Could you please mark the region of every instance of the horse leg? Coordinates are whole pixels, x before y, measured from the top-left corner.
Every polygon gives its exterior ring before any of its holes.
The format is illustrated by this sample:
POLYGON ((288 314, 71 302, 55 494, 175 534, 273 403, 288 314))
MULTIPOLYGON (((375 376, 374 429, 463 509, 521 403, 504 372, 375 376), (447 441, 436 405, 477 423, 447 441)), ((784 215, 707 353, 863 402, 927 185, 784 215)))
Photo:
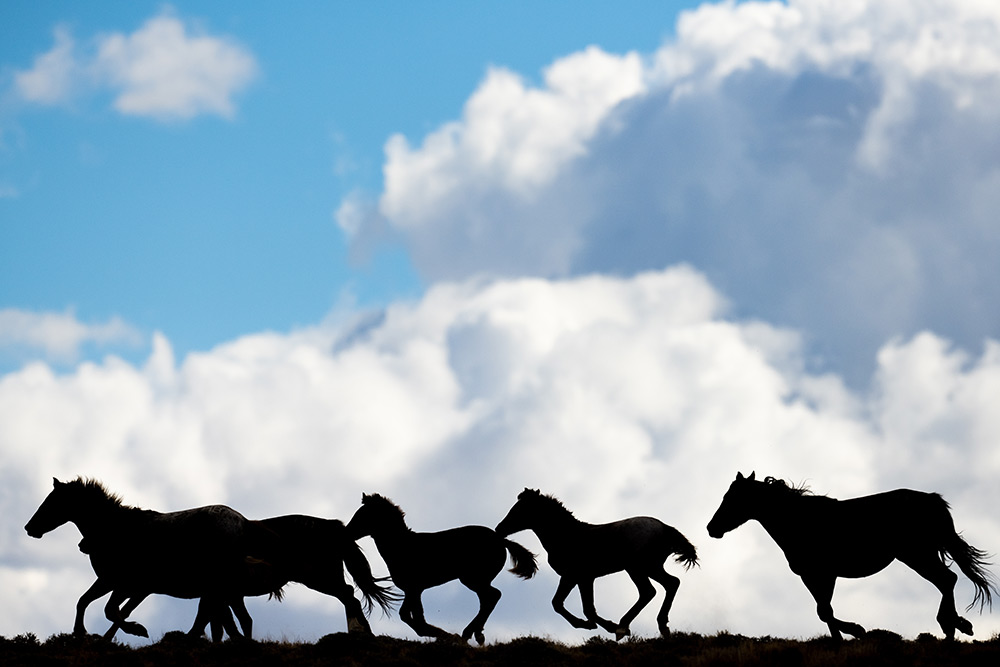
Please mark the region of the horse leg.
POLYGON ((626 569, 627 573, 637 587, 639 597, 635 604, 629 609, 621 619, 615 632, 617 641, 626 636, 630 636, 630 624, 640 612, 655 596, 655 589, 645 574, 638 570, 634 569, 626 569))
MULTIPOLYGON (((145 627, 136 622, 127 621, 122 613, 121 604, 125 601, 128 595, 115 589, 112 593, 110 598, 105 607, 105 614, 107 619, 113 623, 112 630, 114 630, 116 626, 128 634, 148 638, 148 633, 145 627)), ((135 601, 135 604, 131 607, 137 606, 139 602, 147 596, 143 595, 136 600, 130 600, 130 605, 135 601)))
POLYGON ((841 630, 855 637, 862 637, 866 632, 863 627, 857 624, 840 620, 834 617, 831 603, 836 580, 836 576, 812 574, 810 575, 802 575, 802 580, 814 598, 817 604, 817 613, 820 619, 828 624, 832 637, 836 640, 842 640, 841 630))
POLYGON ((85 611, 89 604, 103 596, 111 591, 113 587, 104 580, 99 577, 84 593, 78 601, 76 608, 76 614, 73 632, 76 635, 87 635, 84 622, 85 611))
MULTIPOLYGON (((359 632, 373 634, 360 602, 354 595, 354 588, 345 581, 341 568, 339 580, 327 580, 319 581, 311 579, 301 582, 311 589, 336 598, 341 601, 345 608, 346 620, 348 632, 359 632)), ((330 579, 337 579, 331 575, 330 579)))
POLYGON ((594 601, 594 579, 590 578, 579 582, 578 587, 580 592, 584 615, 589 620, 594 622, 605 630, 616 635, 616 639, 620 639, 623 635, 619 635, 620 628, 619 625, 607 619, 600 617, 596 612, 594 601))
POLYGON ((477 643, 482 646, 485 642, 484 627, 486 621, 498 603, 502 595, 501 591, 488 583, 484 585, 464 580, 460 580, 464 585, 477 594, 480 604, 479 612, 462 632, 462 639, 467 641, 474 633, 477 643))
MULTIPOLYGON (((229 605, 239 622, 243 637, 247 639, 252 639, 253 620, 246 607, 243 596, 237 596, 231 601, 229 605)), ((230 633, 231 638, 237 636, 230 633)))
POLYGON ((577 617, 568 611, 565 607, 564 603, 569 594, 576 585, 576 582, 565 577, 561 577, 556 592, 552 600, 552 606, 557 613, 562 616, 575 628, 592 630, 597 628, 597 624, 592 620, 585 620, 577 617))
MULTIPOLYGON (((129 597, 128 601, 122 606, 120 611, 122 618, 126 618, 148 597, 148 593, 129 597)), ((109 640, 113 638, 119 628, 118 623, 114 623, 104 635, 104 639, 109 640)))
POLYGON ((668 617, 676 594, 680 584, 680 580, 660 567, 655 569, 648 575, 663 586, 665 590, 665 598, 658 613, 657 618, 658 629, 663 637, 669 636, 670 632, 668 625, 668 617))
POLYGON ((401 617, 419 636, 440 638, 454 636, 440 628, 427 623, 424 615, 424 611, 421 600, 423 589, 407 593, 406 591, 403 606, 407 608, 407 613, 404 618, 401 607, 401 617))
POLYGON ((973 635, 972 623, 959 615, 955 605, 954 588, 958 578, 932 551, 918 555, 908 555, 898 559, 931 583, 943 594, 936 618, 947 639, 953 640, 956 629, 967 635, 973 635))

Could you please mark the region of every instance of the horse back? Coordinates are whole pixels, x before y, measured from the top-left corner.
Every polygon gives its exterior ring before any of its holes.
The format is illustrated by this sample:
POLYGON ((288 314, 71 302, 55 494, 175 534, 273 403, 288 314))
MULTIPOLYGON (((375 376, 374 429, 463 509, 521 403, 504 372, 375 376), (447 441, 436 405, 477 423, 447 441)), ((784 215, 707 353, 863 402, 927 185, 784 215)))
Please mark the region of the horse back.
POLYGON ((378 544, 379 550, 389 569, 394 583, 403 590, 413 587, 422 589, 440 585, 449 581, 468 577, 487 578, 490 582, 500 571, 506 562, 507 550, 503 538, 487 526, 469 525, 435 532, 409 532, 396 542, 378 544))

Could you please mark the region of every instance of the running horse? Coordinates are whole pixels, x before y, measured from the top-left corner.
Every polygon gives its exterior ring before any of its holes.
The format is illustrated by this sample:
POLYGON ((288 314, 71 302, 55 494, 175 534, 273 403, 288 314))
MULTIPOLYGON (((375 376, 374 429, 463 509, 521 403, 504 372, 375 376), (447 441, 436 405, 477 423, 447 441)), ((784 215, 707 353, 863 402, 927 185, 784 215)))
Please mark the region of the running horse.
POLYGON ((462 632, 462 639, 468 641, 473 635, 480 646, 485 642, 484 625, 503 594, 491 584, 505 564, 508 552, 513 562, 510 572, 524 579, 532 577, 537 570, 534 555, 522 546, 500 536, 490 528, 483 526, 465 526, 438 532, 415 532, 406 525, 404 512, 390 500, 378 494, 362 494, 362 504, 347 525, 347 530, 355 540, 370 535, 388 568, 393 582, 405 595, 399 611, 400 618, 421 636, 441 638, 453 636, 426 621, 421 600, 422 591, 456 579, 478 595, 480 610, 462 632))
POLYGON ((991 603, 997 588, 987 568, 986 553, 970 545, 956 532, 948 503, 938 494, 902 489, 846 500, 814 495, 805 487, 794 487, 770 476, 759 482, 753 473, 746 478, 739 472, 707 527, 710 537, 717 538, 751 520, 757 520, 782 550, 792 571, 799 576, 816 601, 818 617, 827 624, 833 639, 842 640, 842 632, 858 638, 866 633, 861 625, 835 618, 831 602, 837 577, 860 578, 875 574, 897 559, 931 582, 943 595, 936 619, 948 639, 954 639, 956 629, 968 635, 973 635, 972 624, 956 612, 954 593, 957 575, 949 569, 946 558, 952 559, 975 586, 975 596, 967 611, 979 603, 980 611, 991 603))
POLYGON ((148 637, 148 631, 139 623, 127 621, 120 608, 126 599, 140 600, 154 592, 182 598, 203 598, 214 615, 239 596, 246 569, 246 557, 254 552, 275 550, 274 535, 250 522, 238 512, 224 505, 215 505, 169 513, 164 513, 127 506, 98 481, 78 479, 65 483, 53 478, 53 489, 25 526, 28 536, 38 538, 68 522, 74 523, 80 531, 98 579, 79 600, 73 633, 84 634, 83 613, 88 603, 111 591, 112 595, 105 607, 105 615, 112 624, 133 635, 148 637))
POLYGON ((620 639, 631 634, 630 624, 638 614, 655 596, 655 589, 649 580, 657 581, 665 590, 665 597, 657 616, 658 629, 663 636, 669 635, 668 616, 680 582, 678 578, 666 572, 663 566, 669 556, 676 554, 675 559, 687 569, 698 564, 695 547, 677 530, 652 517, 634 517, 603 524, 592 524, 579 521, 558 499, 527 488, 518 495, 516 503, 496 527, 497 533, 504 536, 524 530, 533 530, 547 552, 550 565, 561 577, 552 601, 553 608, 575 628, 595 629, 599 626, 620 639), (599 616, 594 605, 594 582, 596 578, 625 570, 638 589, 639 599, 616 624, 599 616), (578 618, 565 608, 565 600, 574 587, 579 587, 585 619, 578 618))

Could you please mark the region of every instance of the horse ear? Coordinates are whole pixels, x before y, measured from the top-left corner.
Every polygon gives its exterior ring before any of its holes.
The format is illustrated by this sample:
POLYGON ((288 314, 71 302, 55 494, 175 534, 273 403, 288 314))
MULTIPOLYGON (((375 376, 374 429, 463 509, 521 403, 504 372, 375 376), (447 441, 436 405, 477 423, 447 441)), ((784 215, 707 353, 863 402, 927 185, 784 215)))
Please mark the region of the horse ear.
POLYGON ((57 488, 63 484, 55 477, 53 477, 53 488, 57 488))
POLYGON ((369 499, 371 497, 367 494, 363 492, 362 495, 362 504, 366 503, 369 499))
POLYGON ((751 481, 753 481, 755 478, 755 471, 752 471, 748 478, 747 479, 751 481))
POLYGON ((744 478, 744 477, 741 472, 738 471, 737 474, 736 480, 743 480, 744 478))

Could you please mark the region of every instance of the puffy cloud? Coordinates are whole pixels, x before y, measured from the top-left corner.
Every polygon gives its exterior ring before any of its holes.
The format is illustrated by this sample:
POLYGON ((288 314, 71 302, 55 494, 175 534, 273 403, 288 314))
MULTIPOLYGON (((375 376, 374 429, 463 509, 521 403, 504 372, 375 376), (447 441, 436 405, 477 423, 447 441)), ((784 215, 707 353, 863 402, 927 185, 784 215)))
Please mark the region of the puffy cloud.
MULTIPOLYGON (((684 574, 672 619, 677 630, 813 636, 824 632, 806 592, 758 525, 747 525, 720 541, 709 540, 704 528, 736 471, 776 475, 843 498, 903 485, 942 492, 952 503, 958 527, 973 544, 992 551, 1000 541, 994 484, 1000 464, 993 447, 1000 430, 991 402, 1000 381, 1000 344, 992 343, 978 359, 929 333, 887 345, 880 354, 878 380, 869 393, 854 393, 838 377, 809 372, 801 338, 793 331, 731 318, 725 301, 703 275, 685 266, 623 278, 592 276, 560 281, 530 279, 437 283, 418 302, 393 304, 381 313, 348 315, 315 328, 287 334, 256 334, 177 360, 166 337, 156 334, 150 359, 139 367, 111 357, 60 375, 41 362, 0 377, 0 448, 4 453, 0 502, 6 521, 0 533, 0 589, 7 603, 0 612, 0 634, 65 632, 76 597, 90 582, 89 564, 76 550, 77 531, 67 526, 35 542, 20 529, 49 489, 50 477, 99 476, 130 503, 163 511, 225 501, 253 518, 295 512, 348 519, 364 492, 382 492, 400 502, 415 530, 437 530, 464 524, 496 525, 524 485, 555 493, 582 519, 597 522, 638 514, 654 514, 685 533, 699 548, 703 567, 684 574)), ((834 604, 842 617, 908 634, 935 630, 936 592, 903 567, 871 579, 842 586, 834 604)), ((505 594, 487 630, 494 639, 534 633, 580 642, 591 634, 571 629, 548 606, 556 581, 543 556, 540 578, 525 583, 503 573, 496 581, 505 594)), ((261 635, 310 639, 345 627, 339 602, 295 586, 282 605, 257 601, 252 606, 261 635)), ((455 584, 425 594, 429 617, 446 627, 461 628, 471 615, 474 596, 455 584)), ((135 614, 156 633, 187 626, 194 604, 156 599, 135 614)), ((598 585, 598 607, 609 616, 620 615, 634 600, 634 587, 623 574, 598 585)), ((413 634, 395 618, 374 620, 377 631, 407 637, 413 634)), ((644 636, 656 633, 652 607, 633 626, 644 636)), ((980 638, 1000 627, 985 616, 976 621, 980 638)), ((105 627, 97 604, 87 621, 95 631, 105 627)), ((385 571, 372 544, 364 542, 376 570, 385 571)), ((531 533, 514 537, 541 554, 531 533)), ((972 600, 963 582, 957 599, 972 600)))
POLYGON ((151 19, 132 35, 113 34, 100 39, 96 66, 108 79, 111 86, 119 91, 113 104, 119 112, 134 115, 149 115, 160 118, 189 118, 204 112, 229 117, 235 112, 232 97, 249 83, 256 73, 256 64, 253 57, 242 47, 228 39, 199 34, 191 34, 182 22, 176 18, 164 15, 151 19))
POLYGON ((106 89, 114 94, 113 108, 124 114, 148 116, 161 120, 187 119, 200 114, 213 114, 229 118, 235 113, 234 96, 245 88, 256 75, 257 65, 251 53, 231 39, 209 35, 167 13, 150 19, 132 34, 112 33, 95 37, 93 52, 77 50, 68 29, 56 29, 56 43, 52 50, 38 57, 32 69, 15 73, 15 86, 22 99, 41 104, 59 104, 68 101, 74 93, 84 89, 106 89))
POLYGON ((82 346, 88 344, 108 345, 113 344, 137 344, 140 338, 137 331, 118 317, 114 317, 102 324, 88 324, 79 321, 72 312, 57 313, 28 311, 12 308, 0 309, 0 353, 27 350, 40 351, 47 359, 59 361, 75 361, 82 346))
POLYGON ((416 147, 396 136, 386 144, 385 183, 377 207, 345 207, 342 223, 360 243, 389 227, 405 239, 417 267, 427 279, 458 279, 475 274, 561 276, 606 272, 625 275, 687 261, 703 271, 733 299, 738 311, 805 331, 811 351, 859 387, 868 381, 877 349, 889 338, 930 328, 971 349, 1000 329, 994 259, 1000 251, 1000 229, 992 218, 999 203, 1000 8, 977 1, 795 1, 706 4, 680 16, 675 38, 647 57, 610 55, 594 47, 552 63, 541 86, 533 89, 511 72, 492 69, 466 103, 461 119, 433 131, 416 147))
POLYGON ((75 43, 68 29, 59 26, 54 32, 55 44, 50 51, 36 58, 32 69, 15 73, 14 81, 17 92, 22 98, 31 102, 50 105, 65 102, 72 94, 81 75, 80 68, 74 54, 75 43))

